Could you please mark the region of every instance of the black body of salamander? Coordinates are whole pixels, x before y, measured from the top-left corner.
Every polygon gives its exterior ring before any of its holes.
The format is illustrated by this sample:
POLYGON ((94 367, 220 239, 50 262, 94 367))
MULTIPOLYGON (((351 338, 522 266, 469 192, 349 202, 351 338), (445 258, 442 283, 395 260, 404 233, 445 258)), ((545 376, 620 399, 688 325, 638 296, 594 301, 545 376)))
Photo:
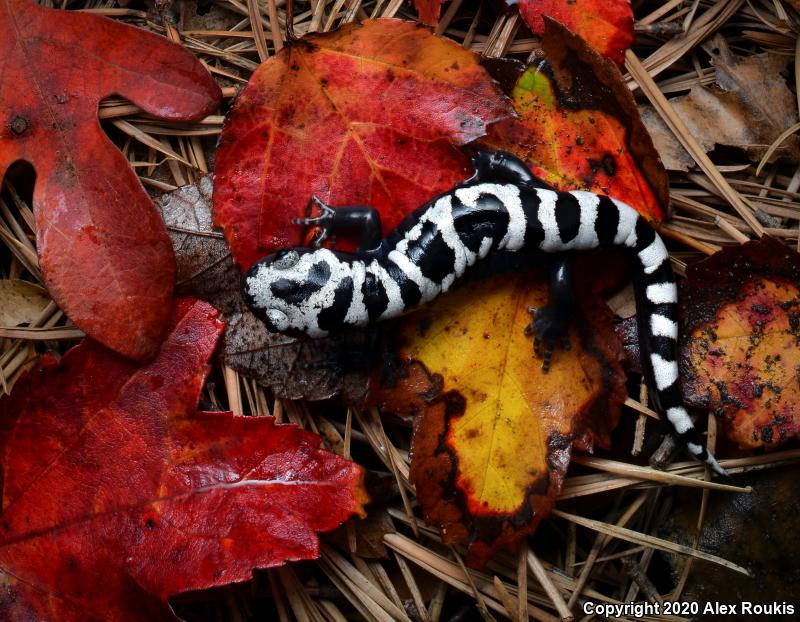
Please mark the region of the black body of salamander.
POLYGON ((586 191, 557 192, 533 176, 522 162, 509 154, 480 151, 472 158, 477 172, 460 186, 431 200, 404 219, 386 238, 380 240, 380 219, 375 209, 360 207, 331 208, 317 201, 323 215, 297 222, 323 226, 323 232, 356 227, 362 231, 362 245, 356 253, 344 253, 318 247, 285 249, 256 263, 243 278, 243 292, 248 305, 274 332, 301 332, 316 338, 348 326, 359 326, 405 314, 445 292, 472 266, 492 253, 531 251, 557 255, 551 263, 550 300, 546 306, 535 311, 530 327, 537 352, 544 342, 544 369, 548 368, 555 341, 566 342, 568 324, 575 307, 571 281, 572 251, 618 246, 630 250, 643 365, 653 401, 690 453, 723 476, 725 472, 707 451, 683 404, 678 380, 677 349, 677 290, 666 247, 652 227, 628 204, 586 191))

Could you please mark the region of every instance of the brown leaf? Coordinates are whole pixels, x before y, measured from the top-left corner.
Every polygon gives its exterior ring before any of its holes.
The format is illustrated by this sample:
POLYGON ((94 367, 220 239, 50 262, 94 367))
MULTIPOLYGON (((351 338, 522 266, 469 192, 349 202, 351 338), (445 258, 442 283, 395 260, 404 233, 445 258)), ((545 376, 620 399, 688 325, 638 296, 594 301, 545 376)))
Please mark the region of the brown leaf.
MULTIPOLYGON (((780 74, 786 70, 789 59, 784 56, 769 53, 749 56, 739 56, 731 52, 724 38, 718 34, 705 47, 713 57, 716 85, 712 87, 695 86, 689 94, 670 99, 672 106, 705 151, 712 151, 716 144, 743 148, 753 160, 761 159, 770 145, 788 128, 798 122, 796 98, 780 74)), ((643 107, 642 115, 666 167, 671 170, 688 170, 694 161, 651 107, 643 107)), ((775 156, 795 161, 800 160, 800 141, 790 136, 776 152, 775 156)))
MULTIPOLYGON (((695 160, 683 147, 674 134, 659 115, 655 108, 649 105, 644 105, 639 107, 640 118, 646 127, 655 146, 665 169, 679 171, 688 171, 694 166, 695 160)), ((677 98, 670 101, 676 106, 677 98)))
POLYGON ((244 303, 240 291, 241 274, 234 264, 221 232, 212 227, 211 212, 212 176, 205 176, 195 185, 186 186, 162 196, 157 203, 168 229, 176 254, 176 291, 184 295, 191 295, 207 300, 224 313, 226 322, 223 348, 220 355, 225 364, 269 387, 279 396, 288 399, 322 400, 341 393, 347 401, 358 402, 364 397, 367 381, 366 372, 342 369, 341 353, 344 346, 355 347, 366 338, 362 332, 339 335, 323 340, 297 339, 269 332, 261 321, 252 314, 244 303))
POLYGON ((13 327, 29 323, 35 320, 51 300, 44 289, 32 283, 17 279, 1 279, 0 284, 0 327, 13 327))
POLYGON ((326 540, 330 541, 343 550, 349 550, 350 533, 354 532, 356 545, 355 554, 359 557, 370 559, 388 558, 388 552, 383 541, 384 535, 395 532, 393 521, 387 510, 383 509, 377 511, 371 507, 369 517, 358 519, 354 519, 343 525, 336 530, 327 535, 326 540))
MULTIPOLYGON (((800 586, 800 570, 795 559, 800 546, 800 529, 795 528, 800 514, 800 498, 797 493, 796 467, 754 471, 737 475, 737 485, 752 486, 752 494, 723 494, 698 495, 689 489, 677 490, 673 509, 664 521, 659 521, 654 535, 673 541, 685 543, 697 542, 700 549, 723 558, 744 563, 752 576, 722 571, 714 564, 693 564, 681 599, 690 602, 709 603, 734 594, 737 601, 764 602, 795 603, 800 586), (705 515, 699 541, 697 529, 698 516, 704 511, 705 515)), ((688 558, 680 554, 661 552, 674 577, 687 571, 688 558)), ((757 619, 755 615, 730 616, 706 615, 695 619, 757 619)), ((796 603, 786 617, 798 614, 796 603)))
POLYGON ((687 404, 708 408, 721 418, 723 433, 744 448, 764 447, 773 448, 800 434, 800 277, 800 255, 772 238, 766 238, 720 251, 710 258, 687 269, 687 277, 681 298, 686 321, 680 361, 684 392, 687 404))

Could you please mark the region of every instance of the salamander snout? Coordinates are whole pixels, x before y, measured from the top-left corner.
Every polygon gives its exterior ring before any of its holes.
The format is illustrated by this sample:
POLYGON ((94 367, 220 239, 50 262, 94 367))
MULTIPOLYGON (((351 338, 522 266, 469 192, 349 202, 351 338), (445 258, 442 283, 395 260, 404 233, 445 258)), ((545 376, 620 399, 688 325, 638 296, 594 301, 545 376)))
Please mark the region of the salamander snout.
POLYGON ((337 283, 332 278, 331 266, 337 264, 334 255, 327 249, 308 249, 299 247, 281 250, 257 262, 246 272, 242 281, 242 292, 246 303, 265 324, 270 331, 291 334, 305 333, 314 336, 322 334, 317 325, 317 313, 328 304, 333 294, 325 294, 327 289, 335 288, 337 283))
POLYGON ((295 328, 290 317, 291 305, 295 305, 303 299, 304 284, 307 279, 307 270, 301 258, 308 253, 308 249, 290 248, 281 250, 264 258, 255 264, 246 272, 242 281, 242 293, 247 304, 266 325, 271 332, 283 332, 295 328))

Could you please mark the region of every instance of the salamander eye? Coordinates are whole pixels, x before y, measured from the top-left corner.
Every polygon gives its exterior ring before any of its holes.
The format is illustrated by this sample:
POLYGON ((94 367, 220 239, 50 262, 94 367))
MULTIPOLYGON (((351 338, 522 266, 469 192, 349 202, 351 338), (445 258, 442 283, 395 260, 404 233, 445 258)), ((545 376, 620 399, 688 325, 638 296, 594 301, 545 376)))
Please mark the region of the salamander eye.
POLYGON ((295 250, 289 249, 283 249, 277 252, 272 263, 273 267, 279 270, 283 270, 291 268, 299 261, 300 255, 295 250))

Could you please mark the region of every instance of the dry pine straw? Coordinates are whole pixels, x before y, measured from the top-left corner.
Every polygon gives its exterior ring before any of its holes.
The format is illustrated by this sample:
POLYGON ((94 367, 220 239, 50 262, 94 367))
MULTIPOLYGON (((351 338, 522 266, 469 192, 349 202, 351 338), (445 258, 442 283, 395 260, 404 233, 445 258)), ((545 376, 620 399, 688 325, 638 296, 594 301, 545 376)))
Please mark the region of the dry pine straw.
MULTIPOLYGON (((329 448, 349 457, 353 448, 359 461, 395 483, 385 517, 397 530, 382 537, 389 557, 380 560, 356 554, 356 532, 366 528, 351 523, 345 527, 346 550, 325 544, 319 561, 261 573, 253 582, 182 599, 187 619, 262 619, 264 609, 281 620, 338 621, 356 618, 385 621, 418 619, 433 622, 470 612, 485 619, 539 620, 582 619, 580 603, 587 599, 603 602, 679 599, 695 558, 718 564, 728 572, 745 572, 740 566, 696 549, 709 494, 731 494, 736 488, 708 481, 709 473, 696 462, 673 462, 664 471, 597 457, 575 456, 584 474, 567 476, 555 514, 546 524, 551 541, 547 549, 524 547, 516 556, 500 554, 482 571, 466 570, 461 550, 442 545, 437 531, 423 523, 408 478, 410 421, 382 421, 376 411, 338 413, 336 409, 275 399, 268 390, 228 368, 214 370, 217 385, 209 384, 206 397, 215 405, 245 414, 271 415, 323 434, 329 448), (693 541, 685 546, 650 535, 668 514, 673 487, 697 487, 701 500, 693 541), (659 594, 646 573, 656 549, 679 554, 685 561, 678 585, 668 594, 659 594), (591 503, 575 503, 586 496, 591 503)), ((661 231, 675 242, 673 260, 678 270, 725 245, 741 243, 769 232, 800 248, 800 168, 785 164, 753 163, 738 151, 707 155, 675 114, 666 98, 713 80, 713 72, 698 44, 720 31, 737 54, 771 51, 796 58, 800 53, 798 14, 779 0, 671 0, 667 2, 634 2, 637 42, 626 58, 627 81, 641 103, 651 104, 695 161, 693 170, 671 177, 673 217, 661 231)), ((229 102, 259 63, 284 46, 285 7, 282 0, 214 0, 210 19, 194 17, 195 2, 175 2, 168 10, 174 21, 163 21, 122 1, 66 2, 67 8, 88 10, 161 33, 195 53, 218 80, 229 102)), ((100 118, 146 186, 155 192, 170 191, 206 173, 223 117, 216 114, 193 124, 169 123, 147 117, 128 101, 108 100, 101 105, 100 118)), ((498 15, 490 5, 453 0, 445 3, 438 32, 483 55, 527 57, 535 43, 516 15, 498 15)), ((0 327, 0 390, 5 390, 35 359, 43 344, 63 351, 82 335, 52 302, 27 328, 0 327)), ((0 205, 0 241, 5 247, 1 277, 42 283, 33 241, 33 218, 30 208, 9 186, 0 205)), ((380 16, 414 17, 414 11, 401 0, 316 0, 311 3, 297 2, 294 32, 326 31, 348 21, 380 16)), ((626 401, 625 416, 636 419, 630 454, 638 455, 655 413, 646 406, 646 390, 626 401)), ((721 461, 732 474, 800 461, 800 450, 786 450, 762 456, 721 461)), ((709 419, 708 445, 713 449, 716 437, 715 420, 709 419)), ((668 441, 655 458, 669 453, 668 441)), ((784 137, 799 130, 788 127, 784 137)))

